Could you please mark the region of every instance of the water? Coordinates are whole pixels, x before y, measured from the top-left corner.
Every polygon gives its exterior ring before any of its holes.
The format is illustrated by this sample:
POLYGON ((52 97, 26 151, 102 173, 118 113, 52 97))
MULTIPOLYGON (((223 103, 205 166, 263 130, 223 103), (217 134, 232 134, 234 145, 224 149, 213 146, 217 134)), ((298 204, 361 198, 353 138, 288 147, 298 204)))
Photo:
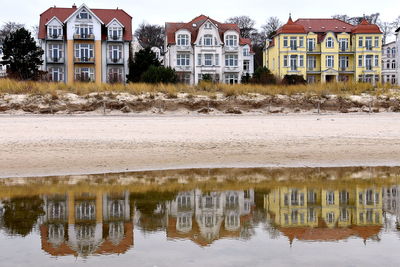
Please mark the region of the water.
POLYGON ((134 173, 32 178, 12 178, 0 180, 0 266, 69 266, 73 263, 86 266, 305 266, 373 266, 377 265, 400 266, 400 228, 400 168, 332 168, 304 169, 228 169, 164 171, 134 173))

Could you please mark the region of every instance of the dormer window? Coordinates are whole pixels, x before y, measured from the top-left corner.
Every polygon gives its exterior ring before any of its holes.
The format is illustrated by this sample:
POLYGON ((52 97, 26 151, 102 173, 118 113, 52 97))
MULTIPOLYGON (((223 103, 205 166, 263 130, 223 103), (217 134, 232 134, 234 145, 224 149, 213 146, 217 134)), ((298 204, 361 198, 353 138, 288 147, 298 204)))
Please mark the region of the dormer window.
POLYGON ((108 30, 108 35, 110 39, 117 40, 121 38, 122 36, 122 28, 120 27, 109 27, 108 30))
POLYGON ((60 26, 48 26, 48 37, 51 38, 60 38, 58 37, 62 36, 62 27, 60 26))
POLYGON ((206 23, 205 25, 205 29, 212 29, 212 27, 211 23, 206 23))
POLYGON ((334 42, 332 37, 328 37, 330 38, 327 38, 326 43, 326 47, 329 48, 333 48, 334 46, 334 42))
POLYGON ((81 9, 83 10, 77 15, 77 19, 92 19, 92 17, 85 9, 81 9))
POLYGON ((238 44, 238 39, 236 35, 227 35, 226 37, 225 44, 228 46, 236 47, 238 44))
POLYGON ((177 40, 177 45, 182 46, 188 46, 189 44, 189 35, 185 34, 179 34, 177 40))
POLYGON ((204 45, 207 46, 212 46, 213 44, 213 36, 211 35, 204 35, 204 45))

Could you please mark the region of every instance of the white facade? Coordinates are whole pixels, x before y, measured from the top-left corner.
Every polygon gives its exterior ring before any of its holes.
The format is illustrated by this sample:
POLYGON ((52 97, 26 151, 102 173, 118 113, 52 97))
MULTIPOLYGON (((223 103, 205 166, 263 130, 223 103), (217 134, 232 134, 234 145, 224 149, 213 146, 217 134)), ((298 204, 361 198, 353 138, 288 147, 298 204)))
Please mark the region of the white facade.
POLYGON ((382 82, 386 83, 397 84, 398 80, 397 69, 397 53, 396 43, 395 41, 382 46, 382 82))
MULTIPOLYGON (((4 78, 6 75, 6 66, 4 66, 0 64, 0 78, 4 78)), ((2 60, 3 54, 1 44, 0 47, 0 63, 2 60)))
POLYGON ((219 25, 211 20, 207 19, 199 25, 195 23, 191 24, 194 29, 192 31, 186 28, 182 28, 175 31, 175 43, 168 39, 168 32, 166 36, 164 64, 175 69, 182 82, 190 84, 196 84, 201 80, 206 78, 211 79, 216 82, 233 83, 240 83, 242 75, 248 73, 252 75, 254 71, 254 56, 248 44, 241 44, 241 39, 237 30, 227 30, 222 33, 219 25), (197 37, 193 32, 197 32, 197 37))
POLYGON ((400 63, 399 65, 400 59, 400 28, 398 29, 397 29, 395 33, 396 33, 396 63, 397 69, 396 67, 397 73, 396 75, 397 79, 397 84, 400 85, 400 63))

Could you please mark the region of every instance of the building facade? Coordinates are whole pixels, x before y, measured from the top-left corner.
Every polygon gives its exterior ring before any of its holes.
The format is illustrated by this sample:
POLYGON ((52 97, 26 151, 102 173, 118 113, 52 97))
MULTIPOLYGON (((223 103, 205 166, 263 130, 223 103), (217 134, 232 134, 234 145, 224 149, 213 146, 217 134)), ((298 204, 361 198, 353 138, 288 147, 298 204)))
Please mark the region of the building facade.
MULTIPOLYGON (((6 66, 4 66, 0 64, 0 78, 4 78, 6 75, 6 66)), ((2 49, 2 45, 0 43, 0 62, 2 61, 3 53, 2 49)))
POLYGON ((47 71, 49 80, 57 82, 60 81, 70 83, 77 81, 85 82, 90 81, 99 83, 104 82, 125 82, 125 78, 128 73, 129 45, 132 40, 132 20, 131 16, 121 9, 91 9, 84 5, 78 8, 75 5, 70 8, 60 8, 54 7, 50 8, 40 15, 39 34, 38 36, 40 45, 44 51, 42 70, 47 71))
POLYGON ((396 69, 397 84, 400 85, 400 64, 398 64, 400 61, 400 28, 398 28, 395 32, 396 37, 396 41, 395 45, 396 49, 396 57, 395 59, 397 64, 396 65, 397 68, 396 69))
POLYGON ((369 24, 365 19, 358 25, 354 26, 338 19, 299 19, 294 22, 290 17, 287 23, 278 29, 277 33, 272 39, 267 41, 266 48, 264 52, 264 66, 268 67, 272 73, 281 78, 287 75, 302 75, 309 83, 316 82, 345 81, 376 82, 380 81, 381 71, 382 33, 377 25, 369 24))
POLYGON ((382 52, 382 82, 386 83, 397 84, 397 59, 396 61, 397 54, 396 43, 394 40, 393 42, 383 45, 382 52))
POLYGON ((238 25, 232 24, 220 23, 206 16, 202 15, 187 23, 166 23, 165 26, 166 31, 164 65, 175 69, 181 81, 188 84, 196 84, 203 79, 210 79, 216 82, 223 82, 231 84, 236 83, 240 83, 242 76, 247 74, 251 75, 254 71, 254 54, 251 48, 251 41, 240 37, 240 31, 238 25))

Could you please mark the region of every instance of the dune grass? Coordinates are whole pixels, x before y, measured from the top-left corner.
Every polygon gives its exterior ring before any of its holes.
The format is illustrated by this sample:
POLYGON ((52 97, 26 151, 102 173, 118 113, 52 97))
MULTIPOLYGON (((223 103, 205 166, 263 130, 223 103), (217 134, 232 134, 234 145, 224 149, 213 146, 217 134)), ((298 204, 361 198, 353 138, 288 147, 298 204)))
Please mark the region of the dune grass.
POLYGON ((137 95, 145 93, 155 94, 156 93, 164 93, 172 97, 180 93, 187 93, 191 95, 214 95, 217 93, 221 93, 227 96, 243 95, 253 93, 264 95, 275 95, 279 94, 286 95, 291 95, 304 93, 322 96, 331 94, 340 95, 358 95, 364 93, 368 93, 374 95, 391 94, 393 90, 399 88, 389 84, 380 84, 374 85, 367 83, 343 82, 320 84, 320 83, 301 85, 271 85, 237 84, 233 85, 218 83, 202 82, 194 86, 182 84, 150 84, 140 83, 118 84, 75 83, 71 84, 48 82, 19 81, 8 79, 0 79, 0 94, 56 94, 60 92, 68 92, 80 95, 85 95, 90 93, 113 92, 119 93, 123 92, 137 95))

